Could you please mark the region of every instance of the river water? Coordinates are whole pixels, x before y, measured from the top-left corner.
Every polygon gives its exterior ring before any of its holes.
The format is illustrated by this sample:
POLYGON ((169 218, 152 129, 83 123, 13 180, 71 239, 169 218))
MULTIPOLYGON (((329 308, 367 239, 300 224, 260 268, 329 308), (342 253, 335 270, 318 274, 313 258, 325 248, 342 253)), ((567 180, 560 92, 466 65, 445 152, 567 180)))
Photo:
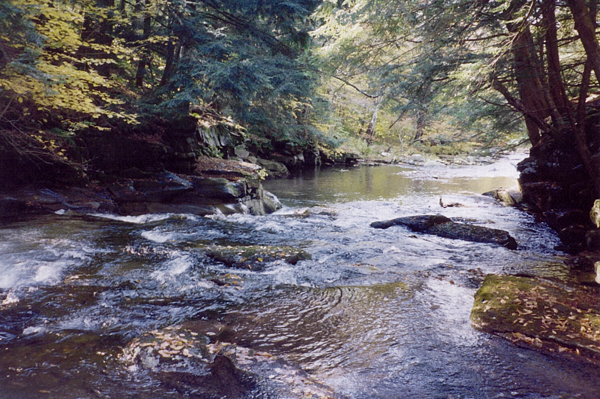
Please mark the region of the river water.
POLYGON ((379 166, 321 170, 294 178, 265 182, 265 187, 279 197, 285 208, 268 216, 239 215, 206 217, 178 214, 136 216, 55 214, 0 226, 0 399, 27 398, 191 398, 236 397, 263 398, 308 397, 308 384, 315 383, 314 398, 334 391, 333 397, 357 398, 600 398, 600 369, 594 365, 520 348, 502 339, 474 330, 468 322, 473 296, 486 273, 525 274, 572 278, 563 254, 552 249, 560 243, 554 233, 530 215, 502 205, 480 194, 495 188, 515 186, 517 154, 492 164, 473 166, 379 166), (226 341, 278 360, 255 369, 255 383, 244 393, 215 390, 206 369, 190 363, 166 376, 154 363, 131 364, 123 353, 149 331, 165 331, 183 325, 209 337, 213 345, 226 341), (370 222, 404 216, 439 213, 459 221, 510 231, 519 244, 519 250, 417 234, 398 226, 383 230, 369 228, 370 222), (307 251, 312 257, 293 265, 280 260, 267 261, 259 271, 229 267, 205 255, 207 246, 289 246, 307 251), (306 372, 302 387, 290 377, 306 372), (461 206, 440 208, 440 197, 445 204, 458 202, 461 206), (293 371, 282 377, 281 366, 293 371))

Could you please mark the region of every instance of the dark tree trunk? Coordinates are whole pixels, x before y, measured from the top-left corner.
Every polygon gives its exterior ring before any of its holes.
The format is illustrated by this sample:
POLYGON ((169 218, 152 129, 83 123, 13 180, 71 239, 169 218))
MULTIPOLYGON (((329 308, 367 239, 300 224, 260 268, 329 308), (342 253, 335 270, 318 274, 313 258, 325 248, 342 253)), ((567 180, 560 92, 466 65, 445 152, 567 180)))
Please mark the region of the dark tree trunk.
POLYGON ((566 0, 567 3, 571 11, 575 24, 575 29, 579 32, 579 37, 583 45, 592 69, 595 73, 597 79, 600 80, 600 47, 596 38, 595 31, 595 23, 589 10, 585 3, 585 0, 566 0))
POLYGON ((545 0, 545 4, 543 4, 542 15, 543 15, 542 22, 545 28, 545 42, 547 65, 548 85, 550 96, 557 110, 559 115, 565 115, 569 104, 562 78, 561 73, 558 44, 557 23, 555 11, 555 0, 545 0))
POLYGON ((160 82, 160 86, 166 85, 175 72, 180 53, 181 47, 180 45, 174 43, 170 40, 167 45, 166 51, 165 66, 160 82))
POLYGON ((508 29, 516 35, 513 41, 511 50, 513 55, 516 78, 519 95, 522 105, 527 112, 524 115, 530 141, 535 146, 540 140, 540 127, 540 121, 549 116, 549 108, 544 88, 543 88, 539 74, 539 61, 536 56, 534 49, 533 37, 528 26, 522 27, 508 24, 508 29))
MULTIPOLYGON (((92 42, 103 45, 110 46, 113 41, 113 22, 109 19, 99 19, 89 13, 85 13, 81 34, 81 38, 83 42, 92 42)), ((110 54, 104 53, 98 54, 98 50, 92 50, 88 47, 82 46, 78 51, 80 55, 91 58, 103 58, 101 59, 111 58, 110 54)), ((103 76, 108 77, 111 72, 111 63, 97 65, 95 69, 103 76)), ((114 0, 96 0, 97 7, 106 8, 114 8, 114 0)))
MULTIPOLYGON (((142 46, 140 57, 137 67, 135 79, 135 86, 139 88, 143 88, 144 79, 147 73, 147 69, 150 63, 150 56, 149 51, 146 47, 142 46)), ((141 14, 140 19, 142 30, 141 40, 145 40, 149 38, 151 31, 151 18, 147 11, 147 7, 146 0, 140 0, 136 6, 139 10, 141 14)))

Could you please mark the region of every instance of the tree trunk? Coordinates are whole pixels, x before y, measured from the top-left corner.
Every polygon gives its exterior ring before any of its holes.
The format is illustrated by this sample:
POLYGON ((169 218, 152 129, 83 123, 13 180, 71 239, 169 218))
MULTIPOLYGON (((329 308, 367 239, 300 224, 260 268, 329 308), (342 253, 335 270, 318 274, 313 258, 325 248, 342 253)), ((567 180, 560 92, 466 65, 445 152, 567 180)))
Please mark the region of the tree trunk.
POLYGON ((378 114, 378 111, 382 102, 383 96, 381 96, 377 98, 374 110, 366 131, 367 140, 367 145, 369 145, 373 142, 375 131, 378 114))
POLYGON ((586 139, 586 100, 590 84, 591 72, 593 69, 597 78, 600 78, 600 49, 597 41, 595 37, 595 18, 597 7, 595 3, 590 11, 586 7, 584 1, 574 0, 567 0, 575 21, 575 26, 578 31, 588 57, 585 66, 581 83, 577 109, 575 116, 572 111, 569 114, 569 118, 573 127, 574 136, 577 150, 588 173, 592 181, 596 192, 596 196, 600 199, 600 166, 597 159, 593 157, 586 139))
POLYGON ((539 74, 539 61, 535 55, 532 35, 528 26, 522 27, 516 26, 512 24, 507 25, 510 32, 515 33, 511 49, 514 60, 514 66, 518 90, 521 103, 526 111, 524 114, 529 138, 532 145, 536 145, 540 140, 540 129, 545 130, 539 122, 550 115, 548 103, 546 98, 539 74))
POLYGON ((585 3, 585 0, 566 0, 567 3, 572 13, 575 24, 575 29, 578 31, 580 40, 584 47, 586 54, 597 79, 600 80, 600 47, 596 38, 595 31, 595 24, 590 12, 585 3))
POLYGON ((159 86, 163 86, 167 84, 172 76, 176 68, 179 57, 181 46, 176 44, 169 40, 166 50, 165 68, 164 69, 159 86))
MULTIPOLYGON (((138 88, 143 88, 144 78, 146 75, 150 57, 149 50, 142 45, 142 49, 140 53, 140 59, 137 66, 135 81, 135 86, 138 88)), ((142 33, 141 40, 145 40, 149 38, 151 31, 151 19, 147 10, 147 0, 141 0, 135 5, 141 13, 140 20, 142 27, 142 33)))
POLYGON ((559 115, 566 115, 569 104, 561 74, 561 70, 558 45, 558 36, 557 32, 558 26, 555 11, 555 0, 545 0, 542 10, 542 22, 545 28, 545 43, 547 62, 548 85, 550 97, 555 105, 559 115))
MULTIPOLYGON (((106 19, 101 19, 90 13, 85 13, 82 27, 80 35, 82 42, 91 42, 108 46, 112 45, 113 39, 113 23, 110 18, 106 19)), ((81 46, 77 52, 83 57, 105 59, 114 57, 107 53, 94 50, 86 46, 81 46)), ((111 70, 111 63, 98 64, 95 68, 99 74, 106 77, 110 76, 111 70)), ((96 5, 101 8, 114 8, 114 0, 97 0, 96 5)))

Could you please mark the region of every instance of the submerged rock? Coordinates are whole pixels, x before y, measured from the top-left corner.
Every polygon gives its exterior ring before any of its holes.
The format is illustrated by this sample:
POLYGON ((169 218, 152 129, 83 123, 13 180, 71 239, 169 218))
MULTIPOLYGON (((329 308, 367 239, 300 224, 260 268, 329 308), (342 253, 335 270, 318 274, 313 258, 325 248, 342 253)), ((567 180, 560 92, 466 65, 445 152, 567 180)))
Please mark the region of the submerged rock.
POLYGON ((293 397, 312 398, 332 398, 336 396, 333 390, 317 381, 300 368, 266 352, 259 351, 222 340, 224 334, 215 334, 215 330, 220 330, 216 324, 199 320, 150 331, 133 339, 124 349, 119 359, 129 373, 148 374, 148 378, 156 380, 161 386, 181 392, 193 393, 192 397, 205 398, 293 397), (272 395, 264 396, 269 391, 272 395))
POLYGON ((287 246, 212 246, 207 249, 205 253, 209 257, 224 264, 229 267, 259 271, 263 270, 268 262, 282 260, 290 264, 294 265, 301 260, 307 260, 312 258, 305 250, 287 246))
POLYGON ((600 361, 600 305, 598 301, 598 288, 580 285, 575 287, 554 280, 530 277, 488 275, 475 295, 475 300, 471 315, 471 324, 479 330, 504 337, 517 344, 552 352, 579 355, 600 361))
POLYGON ((413 231, 436 235, 447 238, 458 239, 475 242, 489 243, 501 245, 511 249, 517 249, 518 246, 514 238, 506 231, 479 226, 454 222, 450 219, 442 215, 420 215, 398 218, 386 221, 379 221, 371 223, 371 227, 384 229, 398 225, 407 227, 413 231))

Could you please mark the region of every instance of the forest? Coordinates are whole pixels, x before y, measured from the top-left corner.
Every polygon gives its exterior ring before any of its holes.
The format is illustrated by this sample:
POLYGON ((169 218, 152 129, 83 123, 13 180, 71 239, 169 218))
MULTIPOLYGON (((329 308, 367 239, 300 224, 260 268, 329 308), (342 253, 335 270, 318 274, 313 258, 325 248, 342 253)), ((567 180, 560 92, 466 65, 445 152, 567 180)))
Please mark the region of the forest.
POLYGON ((600 48, 596 0, 4 0, 0 4, 0 388, 10 398, 556 398, 600 398, 600 48))
MULTIPOLYGON (((596 31, 597 2, 581 0, 471 0, 320 0, 46 0, 10 0, 0 3, 0 141, 5 179, 29 168, 56 173, 67 168, 86 173, 94 169, 95 147, 89 145, 89 137, 133 137, 154 143, 169 143, 174 131, 189 128, 191 117, 199 127, 219 121, 252 152, 264 157, 285 147, 297 153, 310 148, 332 151, 344 145, 367 152, 375 141, 388 148, 432 144, 449 154, 465 149, 515 146, 527 142, 535 146, 546 137, 574 148, 600 195, 600 176, 596 154, 599 144, 594 127, 600 74, 600 48, 596 31)), ((230 157, 233 152, 198 141, 186 151, 194 158, 201 156, 230 157)))

